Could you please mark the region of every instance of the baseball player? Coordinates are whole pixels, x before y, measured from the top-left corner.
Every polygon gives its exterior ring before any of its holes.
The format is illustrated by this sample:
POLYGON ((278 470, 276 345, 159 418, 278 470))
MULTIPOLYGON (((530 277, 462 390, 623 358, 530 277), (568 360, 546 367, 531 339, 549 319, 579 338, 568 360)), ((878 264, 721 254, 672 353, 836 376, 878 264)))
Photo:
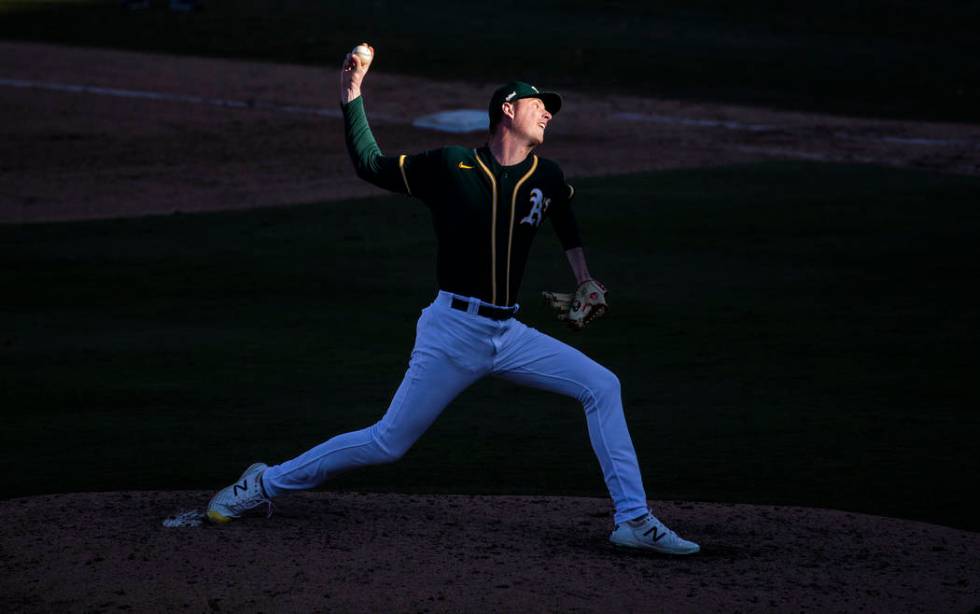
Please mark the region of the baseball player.
POLYGON ((546 218, 552 223, 579 286, 574 294, 545 293, 545 297, 571 327, 579 330, 606 311, 605 287, 590 276, 571 204, 574 193, 557 164, 531 153, 543 141, 546 128, 563 103, 559 95, 522 82, 511 82, 493 92, 489 106, 490 130, 488 142, 480 148, 447 147, 410 155, 383 156, 369 127, 360 88, 374 53, 367 58, 348 53, 341 70, 341 96, 347 146, 358 176, 378 186, 419 199, 430 209, 438 242, 437 261, 438 295, 421 313, 408 369, 385 414, 378 422, 362 430, 340 434, 279 465, 252 464, 236 482, 218 492, 209 502, 207 514, 212 522, 225 523, 264 503, 271 511, 271 498, 292 491, 311 489, 350 469, 394 461, 402 457, 457 395, 480 378, 491 376, 576 398, 584 407, 590 439, 615 509, 612 544, 676 555, 696 554, 700 546, 675 534, 650 512, 622 406, 619 381, 614 374, 579 351, 518 321, 516 301, 532 240, 546 218))

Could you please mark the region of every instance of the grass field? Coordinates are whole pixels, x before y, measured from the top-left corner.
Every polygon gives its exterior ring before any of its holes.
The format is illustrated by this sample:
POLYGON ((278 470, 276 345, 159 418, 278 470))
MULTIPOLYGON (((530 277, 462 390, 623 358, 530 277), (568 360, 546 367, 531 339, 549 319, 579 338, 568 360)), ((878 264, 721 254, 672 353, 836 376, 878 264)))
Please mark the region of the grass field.
POLYGON ((377 69, 436 78, 499 82, 520 78, 555 87, 612 91, 691 100, 722 101, 849 114, 966 121, 980 121, 980 6, 975 2, 901 2, 887 1, 786 3, 769 0, 741 4, 716 0, 669 0, 657 3, 623 0, 609 2, 544 0, 532 3, 504 0, 493 3, 462 1, 448 5, 434 0, 309 2, 301 0, 207 0, 201 14, 171 14, 161 0, 149 11, 124 12, 116 0, 0 0, 0 38, 337 66, 344 53, 363 38, 379 47, 377 69))
MULTIPOLYGON (((980 180, 864 167, 774 163, 725 169, 655 173, 581 181, 576 206, 595 273, 611 287, 612 315, 578 336, 553 323, 535 297, 540 289, 569 287, 571 278, 550 227, 537 239, 523 292, 524 321, 579 347, 617 372, 651 497, 799 504, 909 517, 980 531, 968 494, 978 473, 977 306, 972 289, 979 272, 974 250, 980 231, 980 180)), ((434 247, 427 211, 418 203, 395 197, 282 209, 65 224, 0 226, 0 284, 5 289, 0 311, 0 463, 7 468, 3 497, 58 491, 217 487, 254 460, 281 461, 339 431, 367 425, 380 416, 405 367, 418 313, 434 294, 434 247)), ((342 476, 333 488, 427 492, 604 494, 580 409, 572 400, 485 380, 465 393, 401 463, 342 476)))

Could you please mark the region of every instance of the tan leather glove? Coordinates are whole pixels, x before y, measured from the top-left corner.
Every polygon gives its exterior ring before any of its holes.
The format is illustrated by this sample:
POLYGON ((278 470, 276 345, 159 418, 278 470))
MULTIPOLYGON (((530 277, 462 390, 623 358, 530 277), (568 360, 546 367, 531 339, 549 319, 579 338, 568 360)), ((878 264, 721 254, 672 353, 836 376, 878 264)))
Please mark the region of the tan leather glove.
POLYGON ((564 321, 575 331, 581 330, 591 322, 607 313, 608 307, 605 298, 607 291, 604 285, 600 281, 590 279, 581 283, 574 294, 560 293, 546 291, 542 293, 546 303, 557 312, 557 317, 560 321, 564 321))

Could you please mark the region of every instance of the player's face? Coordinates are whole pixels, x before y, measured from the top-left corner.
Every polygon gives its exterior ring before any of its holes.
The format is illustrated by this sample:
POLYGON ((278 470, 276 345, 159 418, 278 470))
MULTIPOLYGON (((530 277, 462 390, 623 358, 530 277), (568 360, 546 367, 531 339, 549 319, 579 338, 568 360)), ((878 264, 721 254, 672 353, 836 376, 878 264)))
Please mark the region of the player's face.
POLYGON ((552 116, 546 109, 543 101, 537 98, 525 98, 514 102, 514 117, 512 123, 513 130, 518 134, 527 138, 531 146, 537 146, 543 142, 545 129, 552 116))

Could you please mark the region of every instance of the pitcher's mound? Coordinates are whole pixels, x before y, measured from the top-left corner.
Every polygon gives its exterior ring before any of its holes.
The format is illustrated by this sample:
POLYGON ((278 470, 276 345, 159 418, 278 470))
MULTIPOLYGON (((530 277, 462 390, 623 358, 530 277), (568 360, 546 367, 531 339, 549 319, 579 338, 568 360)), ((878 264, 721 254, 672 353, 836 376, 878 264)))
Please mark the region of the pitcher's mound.
POLYGON ((4 527, 0 541, 0 592, 8 612, 59 611, 413 612, 420 611, 518 612, 903 611, 966 612, 980 605, 980 534, 915 522, 825 510, 783 507, 670 502, 656 503, 654 511, 673 529, 702 545, 702 554, 684 558, 625 553, 611 547, 606 538, 612 527, 608 502, 599 498, 436 496, 341 493, 304 493, 280 499, 274 517, 247 518, 227 526, 164 526, 164 519, 193 518, 211 493, 186 491, 55 495, 0 501, 4 527))

